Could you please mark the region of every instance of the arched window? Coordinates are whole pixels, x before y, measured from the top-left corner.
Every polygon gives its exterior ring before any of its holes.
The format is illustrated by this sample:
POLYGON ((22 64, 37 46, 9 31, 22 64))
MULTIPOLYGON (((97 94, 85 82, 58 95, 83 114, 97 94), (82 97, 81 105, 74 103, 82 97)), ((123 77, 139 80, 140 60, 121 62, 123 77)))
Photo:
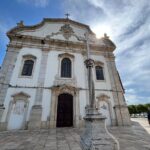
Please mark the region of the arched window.
POLYGON ((72 71, 71 66, 71 60, 68 58, 64 58, 61 62, 61 77, 67 78, 71 78, 71 69, 72 71))
POLYGON ((32 76, 32 73, 34 62, 33 60, 25 60, 24 63, 21 75, 26 76, 32 76))
POLYGON ((103 67, 99 66, 97 66, 95 67, 96 73, 96 79, 99 80, 104 80, 104 78, 103 67))

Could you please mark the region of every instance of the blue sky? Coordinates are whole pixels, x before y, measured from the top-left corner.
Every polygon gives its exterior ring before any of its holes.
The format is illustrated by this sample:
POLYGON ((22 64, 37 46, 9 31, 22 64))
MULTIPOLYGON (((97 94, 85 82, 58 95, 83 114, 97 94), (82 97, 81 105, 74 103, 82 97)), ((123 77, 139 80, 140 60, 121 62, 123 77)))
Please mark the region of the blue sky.
POLYGON ((106 32, 115 43, 117 45, 117 49, 115 50, 116 62, 124 87, 126 90, 125 96, 128 104, 150 103, 150 50, 150 4, 149 0, 84 0, 10 0, 1 0, 0 11, 0 65, 1 65, 5 54, 6 48, 7 43, 8 45, 8 39, 6 35, 6 32, 13 27, 17 25, 15 24, 21 20, 23 20, 26 25, 33 25, 38 23, 44 18, 62 18, 67 11, 71 14, 70 18, 77 21, 90 25, 91 29, 96 33, 97 37, 100 37, 106 32))

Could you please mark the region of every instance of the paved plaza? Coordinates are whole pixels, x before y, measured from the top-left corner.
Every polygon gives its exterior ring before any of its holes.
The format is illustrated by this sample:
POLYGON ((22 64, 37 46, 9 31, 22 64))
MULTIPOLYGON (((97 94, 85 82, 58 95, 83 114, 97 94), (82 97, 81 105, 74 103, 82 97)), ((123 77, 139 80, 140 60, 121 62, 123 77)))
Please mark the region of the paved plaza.
POLYGON ((138 122, 150 135, 150 124, 149 126, 147 118, 132 118, 131 120, 135 122, 138 122))
MULTIPOLYGON (((69 128, 59 128, 55 129, 52 129, 36 131, 17 131, 9 132, 5 131, 0 133, 0 150, 81 150, 80 145, 80 133, 81 135, 83 129, 69 128)), ((108 130, 119 140, 120 144, 120 150, 150 150, 150 127, 149 127, 146 119, 131 119, 134 121, 132 127, 112 127, 108 130)))

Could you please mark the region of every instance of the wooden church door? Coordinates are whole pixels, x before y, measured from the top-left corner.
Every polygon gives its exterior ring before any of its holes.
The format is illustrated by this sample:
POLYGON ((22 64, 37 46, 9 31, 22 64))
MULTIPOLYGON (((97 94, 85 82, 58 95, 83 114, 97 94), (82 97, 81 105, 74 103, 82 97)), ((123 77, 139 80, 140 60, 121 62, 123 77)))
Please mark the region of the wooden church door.
POLYGON ((69 94, 62 94, 58 96, 58 100, 57 111, 57 121, 56 126, 59 127, 69 127, 73 126, 73 96, 69 94))

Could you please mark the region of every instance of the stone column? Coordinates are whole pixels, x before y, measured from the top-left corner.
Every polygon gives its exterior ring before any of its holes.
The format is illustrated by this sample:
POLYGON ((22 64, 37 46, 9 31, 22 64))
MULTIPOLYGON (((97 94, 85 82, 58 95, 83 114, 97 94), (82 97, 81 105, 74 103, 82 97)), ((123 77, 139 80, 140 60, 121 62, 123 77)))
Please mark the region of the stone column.
POLYGON ((49 127, 51 128, 55 128, 56 126, 56 113, 57 109, 56 111, 57 107, 57 103, 58 99, 57 101, 58 97, 58 93, 57 93, 55 88, 52 89, 51 101, 50 114, 50 123, 49 127))
POLYGON ((81 143, 82 150, 118 150, 120 149, 119 144, 117 140, 114 136, 109 133, 106 127, 105 120, 106 118, 100 114, 98 112, 96 109, 88 109, 84 118, 85 122, 85 126, 83 134, 81 134, 80 145, 81 143))
POLYGON ((125 101, 124 94, 124 90, 121 84, 121 81, 118 73, 116 68, 115 61, 113 54, 108 54, 110 55, 105 56, 107 63, 107 65, 109 73, 111 84, 112 92, 114 100, 115 105, 114 108, 116 116, 117 121, 117 125, 130 125, 131 123, 129 114, 127 106, 125 101))
POLYGON ((80 107, 79 94, 79 89, 77 89, 73 97, 75 102, 75 118, 74 116, 75 122, 75 127, 79 128, 80 126, 80 121, 82 121, 78 119, 80 119, 80 107))
MULTIPOLYGON (((9 87, 10 82, 13 71, 15 65, 16 59, 17 61, 17 56, 19 52, 18 51, 21 47, 16 48, 14 47, 8 47, 7 51, 6 52, 5 57, 3 62, 2 67, 0 71, 0 121, 1 121, 2 115, 5 108, 4 105, 4 101, 6 96, 7 90, 9 87)), ((5 123, 0 122, 0 128, 2 131, 5 127, 5 123)))
POLYGON ((29 122, 28 128, 31 129, 37 129, 41 128, 42 122, 41 123, 42 109, 42 103, 43 91, 45 78, 46 72, 47 61, 48 55, 48 51, 42 51, 42 56, 40 68, 38 80, 38 84, 37 86, 38 88, 36 90, 35 102, 33 106, 32 105, 32 109, 29 122))

